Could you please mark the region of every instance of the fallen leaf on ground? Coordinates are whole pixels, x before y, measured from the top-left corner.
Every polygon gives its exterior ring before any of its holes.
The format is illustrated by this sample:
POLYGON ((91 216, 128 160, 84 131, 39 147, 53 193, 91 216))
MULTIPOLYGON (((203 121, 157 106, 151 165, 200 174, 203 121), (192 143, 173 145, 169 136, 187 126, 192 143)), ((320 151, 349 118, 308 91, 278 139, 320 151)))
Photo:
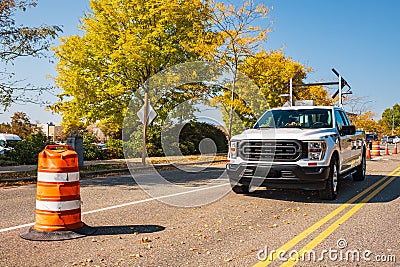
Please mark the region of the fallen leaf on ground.
POLYGON ((130 254, 129 257, 134 258, 139 258, 143 256, 138 253, 135 254, 130 254))
POLYGON ((142 243, 148 243, 152 241, 147 237, 143 237, 139 240, 141 244, 142 243))

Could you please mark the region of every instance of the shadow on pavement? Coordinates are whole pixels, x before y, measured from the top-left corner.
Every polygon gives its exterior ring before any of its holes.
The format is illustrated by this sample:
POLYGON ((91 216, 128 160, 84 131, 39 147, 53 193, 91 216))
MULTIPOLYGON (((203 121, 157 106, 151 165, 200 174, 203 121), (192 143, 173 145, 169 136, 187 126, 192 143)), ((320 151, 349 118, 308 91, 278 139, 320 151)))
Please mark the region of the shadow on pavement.
POLYGON ((97 178, 91 178, 83 180, 82 179, 80 183, 81 187, 102 186, 131 186, 136 185, 136 183, 133 178, 129 175, 120 175, 118 176, 101 177, 97 178))
MULTIPOLYGON (((205 182, 214 179, 218 179, 221 175, 225 177, 225 168, 212 167, 208 167, 203 170, 196 172, 192 172, 178 169, 174 170, 159 170, 151 172, 139 172, 135 173, 133 170, 133 176, 128 174, 126 175, 121 175, 104 177, 90 178, 81 180, 81 187, 100 186, 132 186, 137 184, 134 177, 139 175, 142 181, 147 180, 146 185, 157 185, 157 183, 151 181, 155 181, 159 180, 153 178, 157 175, 160 175, 166 180, 172 183, 183 184, 193 182, 205 182)), ((132 189, 137 189, 136 187, 132 189)))
POLYGON ((105 226, 91 227, 95 232, 88 236, 92 236, 113 235, 122 235, 133 234, 138 233, 136 234, 152 233, 162 231, 166 228, 165 227, 157 225, 128 225, 124 226, 105 226))
MULTIPOLYGON (((361 196, 355 203, 362 202, 362 200, 391 177, 380 180, 385 177, 386 176, 374 175, 368 175, 364 181, 354 182, 350 177, 342 178, 339 182, 338 195, 337 199, 332 201, 326 200, 320 200, 316 191, 294 190, 277 189, 277 190, 272 189, 266 190, 262 188, 258 189, 252 193, 246 195, 248 196, 254 197, 296 202, 311 203, 341 204, 345 203, 355 196, 369 187, 379 180, 381 181, 378 185, 361 196)), ((367 203, 384 203, 392 201, 400 197, 400 177, 397 177, 367 203)))

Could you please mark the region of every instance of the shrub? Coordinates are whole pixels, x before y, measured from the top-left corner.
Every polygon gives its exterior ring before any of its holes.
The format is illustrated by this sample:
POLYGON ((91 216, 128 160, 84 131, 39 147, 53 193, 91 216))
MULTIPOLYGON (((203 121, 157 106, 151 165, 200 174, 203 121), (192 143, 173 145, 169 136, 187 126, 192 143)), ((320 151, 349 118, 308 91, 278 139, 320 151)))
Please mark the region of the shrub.
POLYGON ((45 147, 48 143, 47 138, 43 133, 36 133, 38 134, 29 135, 23 140, 17 143, 13 147, 14 149, 10 151, 9 156, 10 159, 22 165, 31 164, 37 164, 38 160, 38 155, 45 147))
POLYGON ((111 159, 117 159, 124 158, 122 143, 122 140, 109 138, 111 139, 107 139, 105 153, 104 158, 111 159))
POLYGON ((217 153, 227 153, 228 143, 226 136, 221 130, 211 124, 199 122, 191 122, 185 124, 181 129, 176 126, 166 130, 164 133, 164 141, 168 147, 168 151, 163 151, 161 140, 161 136, 159 131, 150 131, 147 142, 147 152, 149 156, 164 156, 166 152, 169 155, 177 155, 181 154, 186 155, 202 154, 199 147, 201 141, 207 138, 213 141, 217 149, 217 153), (175 136, 179 130, 179 144, 175 138, 175 136))
POLYGON ((82 137, 83 139, 83 149, 84 159, 87 160, 96 160, 103 159, 102 155, 101 150, 98 146, 92 144, 98 142, 97 138, 90 134, 86 133, 84 133, 82 137))
POLYGON ((18 165, 18 162, 11 160, 10 160, 8 156, 4 154, 1 154, 0 157, 0 166, 13 166, 18 165))
POLYGON ((201 122, 192 122, 184 125, 180 133, 179 140, 179 146, 183 155, 200 154, 200 142, 207 138, 211 139, 214 143, 216 147, 218 153, 227 153, 228 147, 228 143, 227 139, 225 135, 221 130, 214 126, 210 124, 201 122))

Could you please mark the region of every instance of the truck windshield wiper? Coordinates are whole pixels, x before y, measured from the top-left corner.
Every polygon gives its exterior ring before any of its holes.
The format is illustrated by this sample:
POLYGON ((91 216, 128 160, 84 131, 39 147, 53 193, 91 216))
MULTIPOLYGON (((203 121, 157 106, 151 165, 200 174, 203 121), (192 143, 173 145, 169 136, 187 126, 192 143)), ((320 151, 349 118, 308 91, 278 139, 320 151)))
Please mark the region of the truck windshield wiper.
POLYGON ((289 125, 280 127, 278 128, 295 128, 304 129, 304 127, 300 125, 289 125))
POLYGON ((256 128, 254 129, 261 129, 272 128, 276 128, 273 126, 259 126, 256 128))

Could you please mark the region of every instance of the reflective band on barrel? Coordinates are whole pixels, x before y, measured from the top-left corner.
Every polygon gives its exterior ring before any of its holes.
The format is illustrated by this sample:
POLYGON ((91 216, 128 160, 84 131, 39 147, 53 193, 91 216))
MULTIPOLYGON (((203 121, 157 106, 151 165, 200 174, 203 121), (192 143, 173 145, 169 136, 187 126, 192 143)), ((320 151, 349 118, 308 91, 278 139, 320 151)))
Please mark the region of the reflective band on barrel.
POLYGON ((63 173, 56 173, 42 172, 38 172, 38 174, 37 181, 42 182, 72 182, 79 181, 79 172, 63 173))
POLYGON ((49 201, 44 201, 36 200, 36 209, 38 210, 51 211, 62 211, 80 209, 81 205, 81 201, 79 200, 65 201, 61 202, 49 201))

